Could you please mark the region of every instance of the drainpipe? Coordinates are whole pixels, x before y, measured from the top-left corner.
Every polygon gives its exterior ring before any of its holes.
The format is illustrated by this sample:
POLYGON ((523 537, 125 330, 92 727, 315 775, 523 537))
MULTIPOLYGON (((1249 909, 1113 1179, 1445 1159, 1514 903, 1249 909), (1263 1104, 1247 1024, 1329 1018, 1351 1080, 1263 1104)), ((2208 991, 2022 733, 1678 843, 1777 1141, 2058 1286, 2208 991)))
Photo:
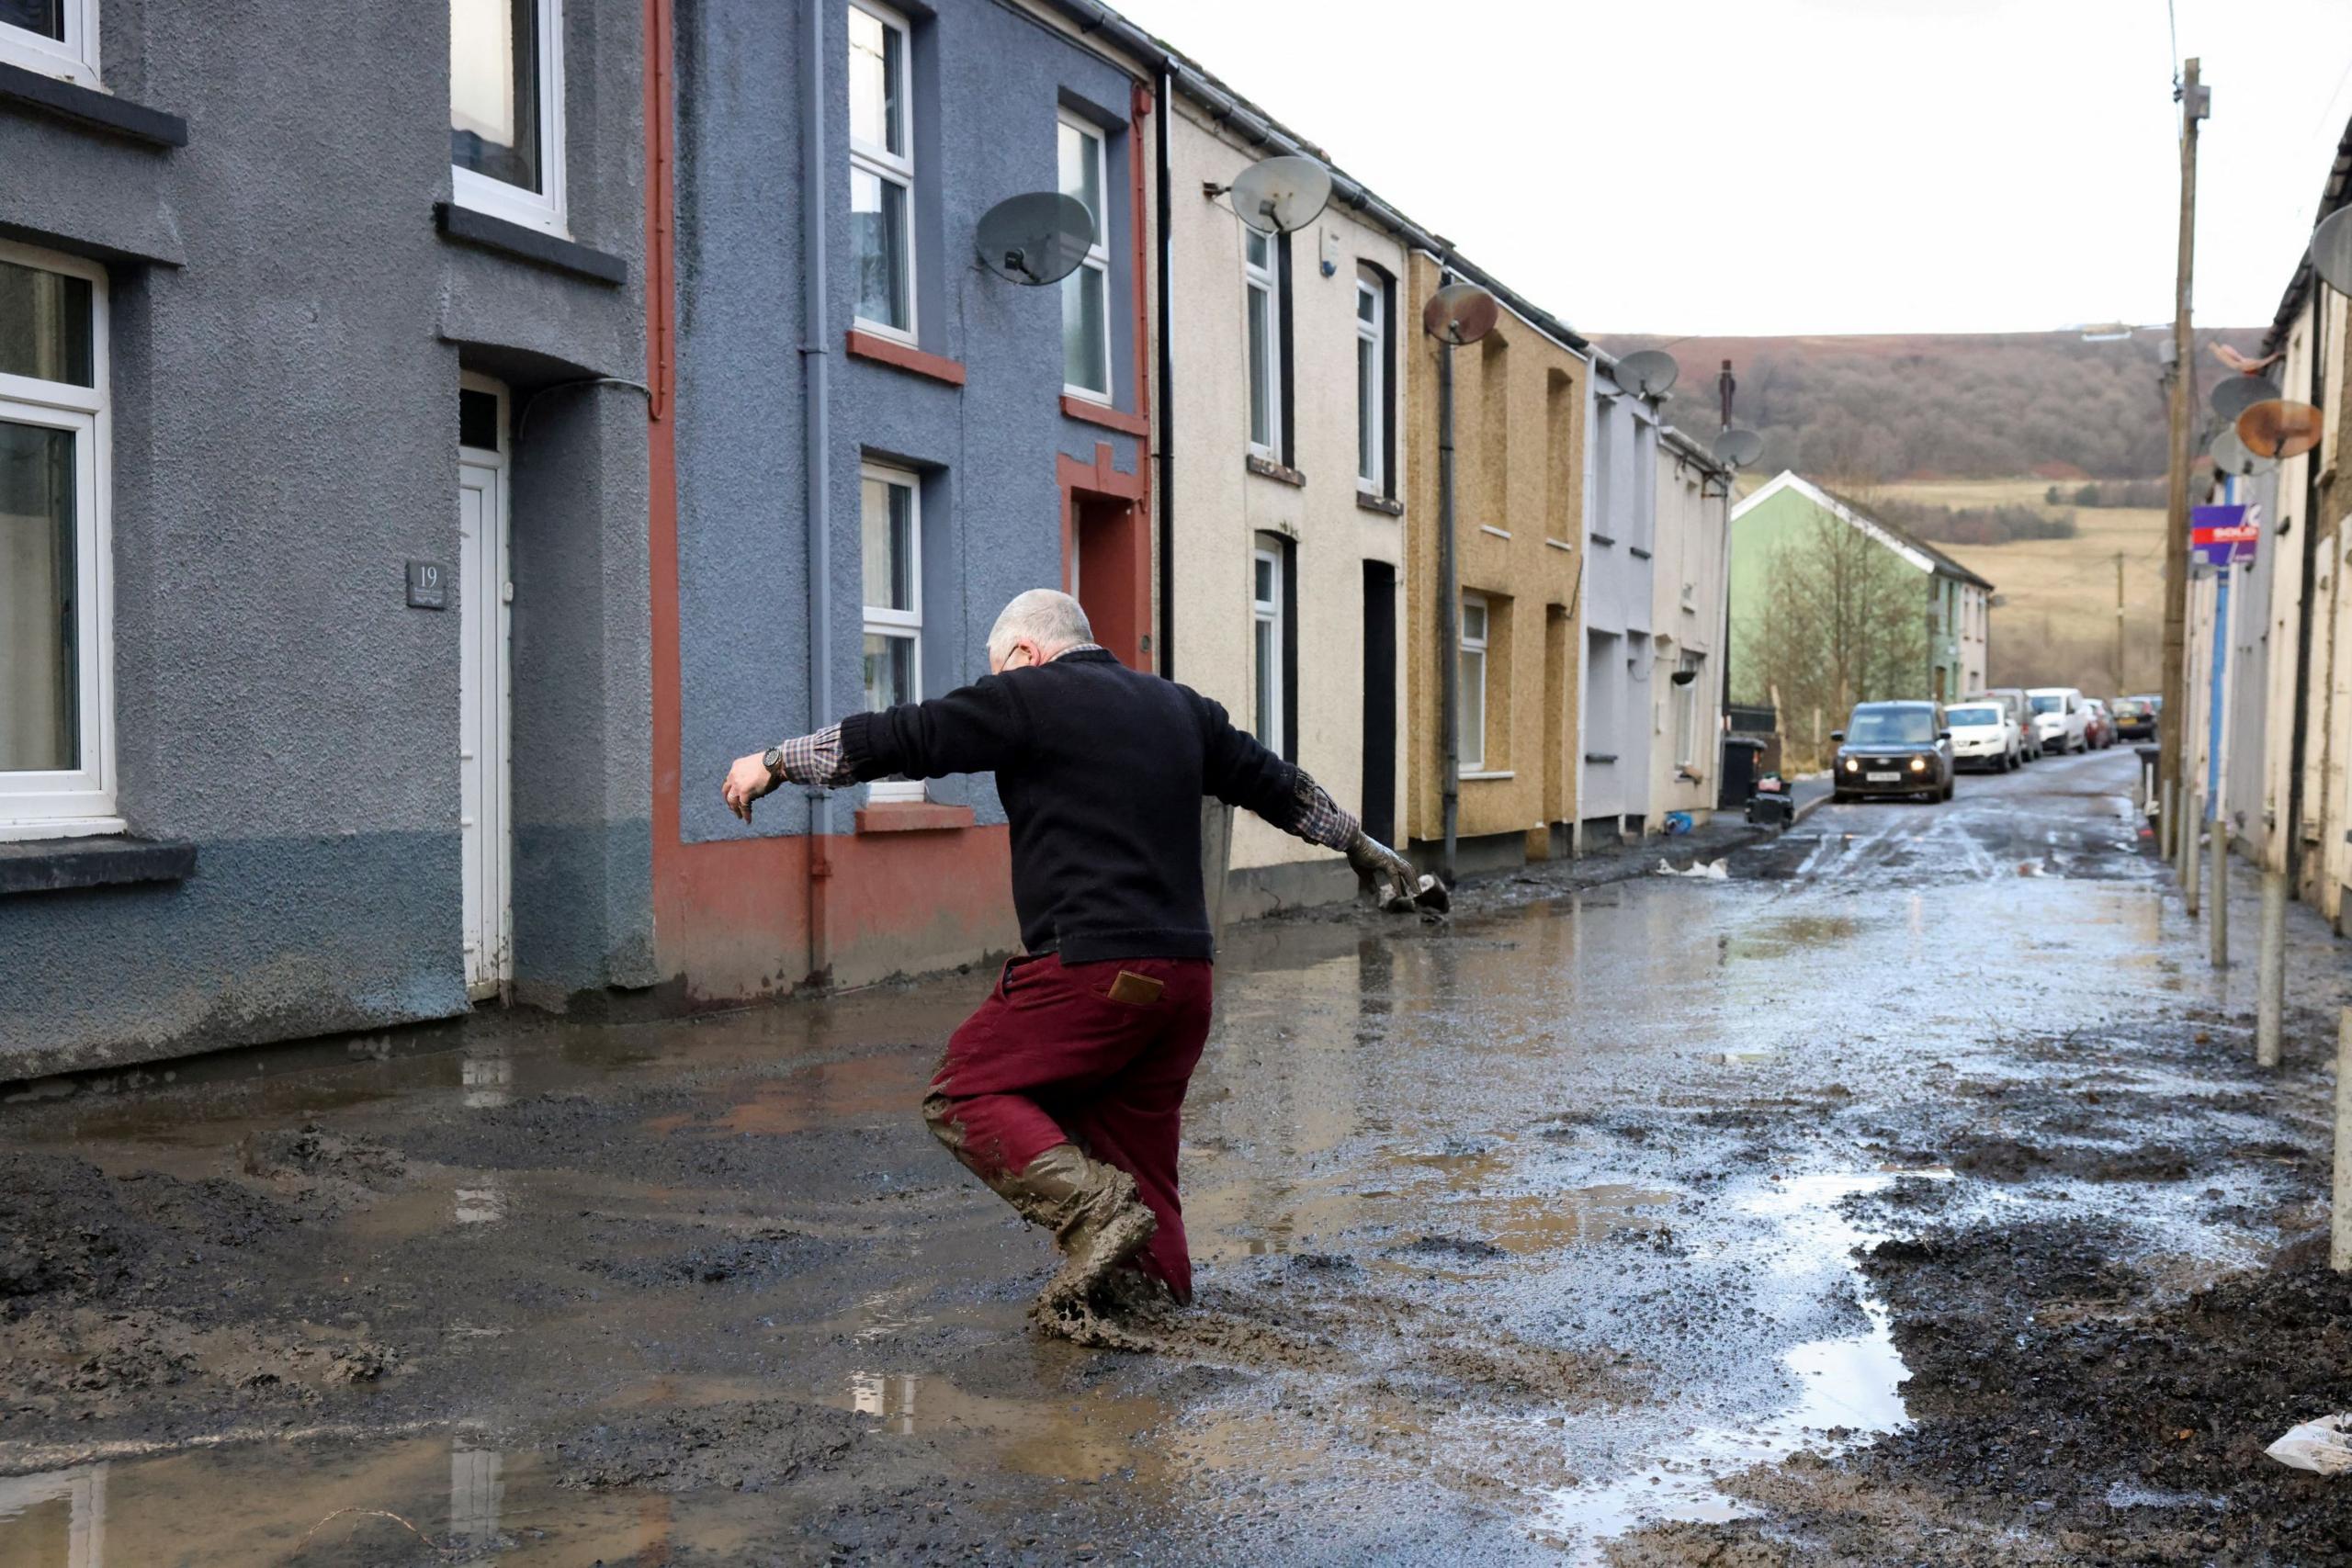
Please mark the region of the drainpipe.
POLYGON ((1158 363, 1156 400, 1159 422, 1159 567, 1158 671, 1165 678, 1173 679, 1175 533, 1176 502, 1173 470, 1175 444, 1171 202, 1170 122, 1174 113, 1174 67, 1170 62, 1160 72, 1155 114, 1157 221, 1158 225, 1157 307, 1158 363))
MULTIPOLYGON (((808 588, 809 732, 824 728, 831 708, 830 485, 830 329, 827 318, 829 240, 827 176, 831 167, 825 141, 824 6, 819 0, 807 0, 800 87, 803 122, 804 426, 808 588)), ((808 986, 829 984, 831 964, 829 921, 831 794, 816 786, 808 789, 808 986)))
MULTIPOLYGON (((1442 790, 1442 846, 1440 875, 1449 888, 1455 884, 1459 794, 1459 597, 1456 587, 1453 412, 1453 344, 1439 337, 1438 385, 1440 518, 1438 535, 1438 622, 1442 736, 1444 749, 1442 790)), ((1451 285, 1455 279, 1449 265, 1441 275, 1441 288, 1451 285)))

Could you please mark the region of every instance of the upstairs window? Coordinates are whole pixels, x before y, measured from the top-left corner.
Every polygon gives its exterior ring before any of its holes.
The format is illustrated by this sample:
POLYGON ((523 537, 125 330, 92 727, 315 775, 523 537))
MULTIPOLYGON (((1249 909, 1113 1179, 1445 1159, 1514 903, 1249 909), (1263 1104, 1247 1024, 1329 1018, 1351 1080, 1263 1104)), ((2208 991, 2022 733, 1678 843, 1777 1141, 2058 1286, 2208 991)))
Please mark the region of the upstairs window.
POLYGON ((857 325, 911 344, 916 341, 912 209, 915 172, 910 79, 910 31, 903 17, 878 6, 861 3, 848 8, 848 51, 851 242, 857 325))
POLYGON ((0 0, 0 61, 40 73, 98 88, 97 0, 0 0))
POLYGON ((110 539, 105 480, 109 413, 105 276, 96 266, 0 243, 0 840, 115 831, 110 626, 110 539))
POLYGON ((1367 271, 1358 274, 1355 294, 1357 385, 1358 490, 1375 496, 1385 495, 1387 437, 1386 351, 1386 292, 1383 279, 1367 271))
POLYGON ((1248 351, 1248 443, 1250 452, 1271 460, 1282 461, 1283 364, 1280 278, 1283 251, 1274 237, 1244 226, 1244 273, 1248 351))
POLYGON ((450 0, 452 194, 458 204, 512 221, 561 234, 566 222, 563 172, 562 0, 450 0))
POLYGON ((1094 239, 1081 265, 1064 278, 1061 287, 1066 392, 1106 403, 1111 394, 1106 186, 1106 142, 1100 131, 1064 114, 1057 124, 1060 191, 1083 204, 1093 220, 1094 239))

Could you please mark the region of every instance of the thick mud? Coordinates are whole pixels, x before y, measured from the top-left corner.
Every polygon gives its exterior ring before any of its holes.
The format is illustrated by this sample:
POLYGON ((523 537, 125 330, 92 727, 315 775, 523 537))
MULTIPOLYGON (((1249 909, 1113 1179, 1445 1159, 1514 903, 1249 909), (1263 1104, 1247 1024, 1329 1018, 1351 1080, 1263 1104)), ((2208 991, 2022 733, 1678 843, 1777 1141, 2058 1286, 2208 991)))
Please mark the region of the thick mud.
POLYGON ((1834 806, 1706 879, 1542 872, 1467 890, 1446 923, 1319 911, 1236 931, 1222 963, 1219 1017, 1188 1108, 1184 1177, 1199 1293, 1191 1310, 1139 1303, 1072 1345, 1026 1321, 1052 1250, 933 1146, 915 1109, 938 1041, 987 986, 983 974, 684 1023, 497 1024, 237 1055, 159 1073, 21 1088, 0 1112, 0 1553, 10 1564, 915 1562, 2324 1562, 2344 1560, 2349 1490, 2260 1456, 2288 1425, 2352 1404, 2352 1299, 2317 1263, 2336 949, 2299 910, 2290 1056, 2276 1077, 2246 1063, 2250 967, 2216 979, 2119 805, 2128 753, 1965 781, 1953 806, 1834 806))

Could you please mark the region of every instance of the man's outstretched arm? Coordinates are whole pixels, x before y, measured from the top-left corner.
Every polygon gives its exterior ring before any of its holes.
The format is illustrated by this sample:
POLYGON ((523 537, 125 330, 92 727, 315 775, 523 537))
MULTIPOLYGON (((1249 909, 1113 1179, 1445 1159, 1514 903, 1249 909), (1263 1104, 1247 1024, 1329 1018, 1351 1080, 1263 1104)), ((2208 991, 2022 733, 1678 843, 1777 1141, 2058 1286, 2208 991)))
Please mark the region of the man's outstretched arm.
POLYGON ((1020 742, 1023 730, 1019 708, 1003 676, 989 676, 938 698, 872 713, 855 714, 835 725, 735 760, 721 788, 729 809, 748 822, 752 803, 785 782, 827 789, 899 774, 919 779, 957 773, 991 771, 1002 765, 1020 742))
POLYGON ((1252 736, 1233 726, 1221 705, 1195 694, 1204 732, 1204 784, 1209 793, 1228 803, 1248 809, 1288 834, 1344 854, 1358 872, 1385 888, 1385 897, 1412 897, 1419 884, 1417 871, 1400 853, 1365 834, 1356 816, 1342 809, 1309 774, 1267 750, 1252 736))

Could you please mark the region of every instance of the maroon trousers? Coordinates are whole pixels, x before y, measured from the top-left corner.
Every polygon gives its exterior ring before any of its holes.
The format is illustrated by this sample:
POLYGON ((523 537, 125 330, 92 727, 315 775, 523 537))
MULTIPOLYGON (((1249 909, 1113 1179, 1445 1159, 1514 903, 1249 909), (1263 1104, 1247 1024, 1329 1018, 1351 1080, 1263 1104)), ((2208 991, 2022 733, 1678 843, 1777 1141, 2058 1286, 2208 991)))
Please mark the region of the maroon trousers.
POLYGON ((1065 965, 1057 953, 1017 956, 1007 963, 991 995, 952 1035, 927 1108, 936 1129, 967 1165, 986 1179, 1022 1169, 1047 1148, 1068 1142, 1131 1175, 1158 1220, 1156 1235, 1137 1260, 1183 1301, 1191 1295, 1191 1273, 1177 1189, 1182 1103, 1207 1035, 1213 998, 1213 965, 1205 960, 1132 959, 1065 965))

